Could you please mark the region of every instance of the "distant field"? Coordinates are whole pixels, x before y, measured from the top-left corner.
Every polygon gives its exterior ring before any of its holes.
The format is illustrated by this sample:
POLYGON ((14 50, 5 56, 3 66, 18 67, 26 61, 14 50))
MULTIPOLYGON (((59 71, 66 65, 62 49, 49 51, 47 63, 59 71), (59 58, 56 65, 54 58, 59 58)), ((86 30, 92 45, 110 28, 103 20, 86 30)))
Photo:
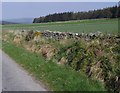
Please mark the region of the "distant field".
POLYGON ((5 25, 4 24, 3 29, 13 29, 13 30, 17 29, 21 29, 36 30, 42 30, 40 31, 45 30, 59 31, 64 32, 76 32, 80 33, 85 32, 85 33, 92 32, 100 31, 104 33, 117 33, 118 31, 118 19, 101 19, 97 20, 85 20, 71 21, 59 22, 43 23, 27 24, 19 24, 5 25))

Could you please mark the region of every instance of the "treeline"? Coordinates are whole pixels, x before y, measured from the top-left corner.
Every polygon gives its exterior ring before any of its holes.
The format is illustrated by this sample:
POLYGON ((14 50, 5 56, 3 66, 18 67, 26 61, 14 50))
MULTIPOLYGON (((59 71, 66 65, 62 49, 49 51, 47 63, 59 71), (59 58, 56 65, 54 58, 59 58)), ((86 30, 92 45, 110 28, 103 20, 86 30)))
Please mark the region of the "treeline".
POLYGON ((75 12, 77 13, 71 12, 57 13, 53 14, 49 14, 49 15, 37 18, 36 17, 33 21, 33 23, 39 23, 50 22, 63 21, 76 20, 91 19, 106 18, 118 18, 120 10, 119 12, 118 10, 120 9, 120 5, 118 8, 118 6, 115 6, 106 8, 103 9, 93 10, 86 12, 75 12))

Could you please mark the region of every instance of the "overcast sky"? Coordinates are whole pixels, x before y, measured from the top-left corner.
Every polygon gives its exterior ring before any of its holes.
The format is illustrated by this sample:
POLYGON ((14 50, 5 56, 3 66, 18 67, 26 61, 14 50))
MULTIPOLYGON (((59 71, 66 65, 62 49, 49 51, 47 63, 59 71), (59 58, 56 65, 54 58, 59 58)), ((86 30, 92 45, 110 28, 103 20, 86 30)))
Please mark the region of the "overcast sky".
POLYGON ((89 2, 91 3, 86 2, 82 3, 84 2, 77 2, 73 3, 72 1, 71 3, 69 2, 64 3, 66 2, 59 3, 61 2, 56 3, 58 2, 54 3, 55 2, 48 2, 44 3, 40 2, 3 2, 2 5, 2 16, 3 20, 6 19, 24 18, 33 18, 41 16, 43 16, 54 13, 63 12, 74 11, 72 12, 85 11, 96 9, 99 9, 112 6, 117 5, 117 2, 103 2, 105 3, 99 2, 89 2))

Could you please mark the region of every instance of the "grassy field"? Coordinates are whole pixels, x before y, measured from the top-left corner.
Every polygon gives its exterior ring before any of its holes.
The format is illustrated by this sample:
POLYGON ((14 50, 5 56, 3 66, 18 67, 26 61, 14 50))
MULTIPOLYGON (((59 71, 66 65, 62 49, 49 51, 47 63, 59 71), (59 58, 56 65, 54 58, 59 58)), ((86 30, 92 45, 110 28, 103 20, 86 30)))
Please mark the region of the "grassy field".
POLYGON ((3 42, 3 47, 2 47, 4 51, 12 57, 13 59, 27 70, 39 80, 42 80, 42 82, 51 88, 49 89, 60 91, 105 91, 104 87, 103 86, 100 82, 98 82, 95 80, 88 79, 84 74, 80 73, 77 72, 71 69, 69 69, 63 66, 60 66, 52 62, 50 62, 46 61, 43 57, 37 54, 33 53, 27 51, 21 47, 15 46, 15 45, 11 43, 3 42))
POLYGON ((33 30, 31 29, 36 30, 42 30, 40 31, 45 30, 59 31, 66 32, 76 32, 80 33, 84 32, 86 33, 100 31, 104 33, 118 33, 118 19, 101 19, 97 20, 85 20, 71 21, 59 22, 43 23, 27 24, 21 24, 5 25, 4 24, 3 29, 14 29, 12 30, 19 29, 24 29, 33 30))

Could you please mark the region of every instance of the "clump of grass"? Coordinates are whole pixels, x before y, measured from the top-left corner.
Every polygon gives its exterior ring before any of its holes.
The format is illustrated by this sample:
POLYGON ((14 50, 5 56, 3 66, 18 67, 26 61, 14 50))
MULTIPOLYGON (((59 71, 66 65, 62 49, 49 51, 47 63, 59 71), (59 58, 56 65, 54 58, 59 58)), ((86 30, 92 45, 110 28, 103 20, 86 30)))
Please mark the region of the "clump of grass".
POLYGON ((41 80, 47 85, 48 85, 50 89, 57 91, 105 91, 105 90, 102 84, 99 82, 95 80, 92 80, 86 77, 84 74, 80 73, 77 72, 71 69, 69 69, 63 66, 60 66, 53 62, 48 62, 40 55, 33 53, 30 52, 22 48, 23 47, 15 46, 15 45, 11 43, 3 42, 3 46, 2 49, 13 58, 13 59, 27 70, 28 70, 28 72, 32 74, 37 78, 35 79, 41 80))

